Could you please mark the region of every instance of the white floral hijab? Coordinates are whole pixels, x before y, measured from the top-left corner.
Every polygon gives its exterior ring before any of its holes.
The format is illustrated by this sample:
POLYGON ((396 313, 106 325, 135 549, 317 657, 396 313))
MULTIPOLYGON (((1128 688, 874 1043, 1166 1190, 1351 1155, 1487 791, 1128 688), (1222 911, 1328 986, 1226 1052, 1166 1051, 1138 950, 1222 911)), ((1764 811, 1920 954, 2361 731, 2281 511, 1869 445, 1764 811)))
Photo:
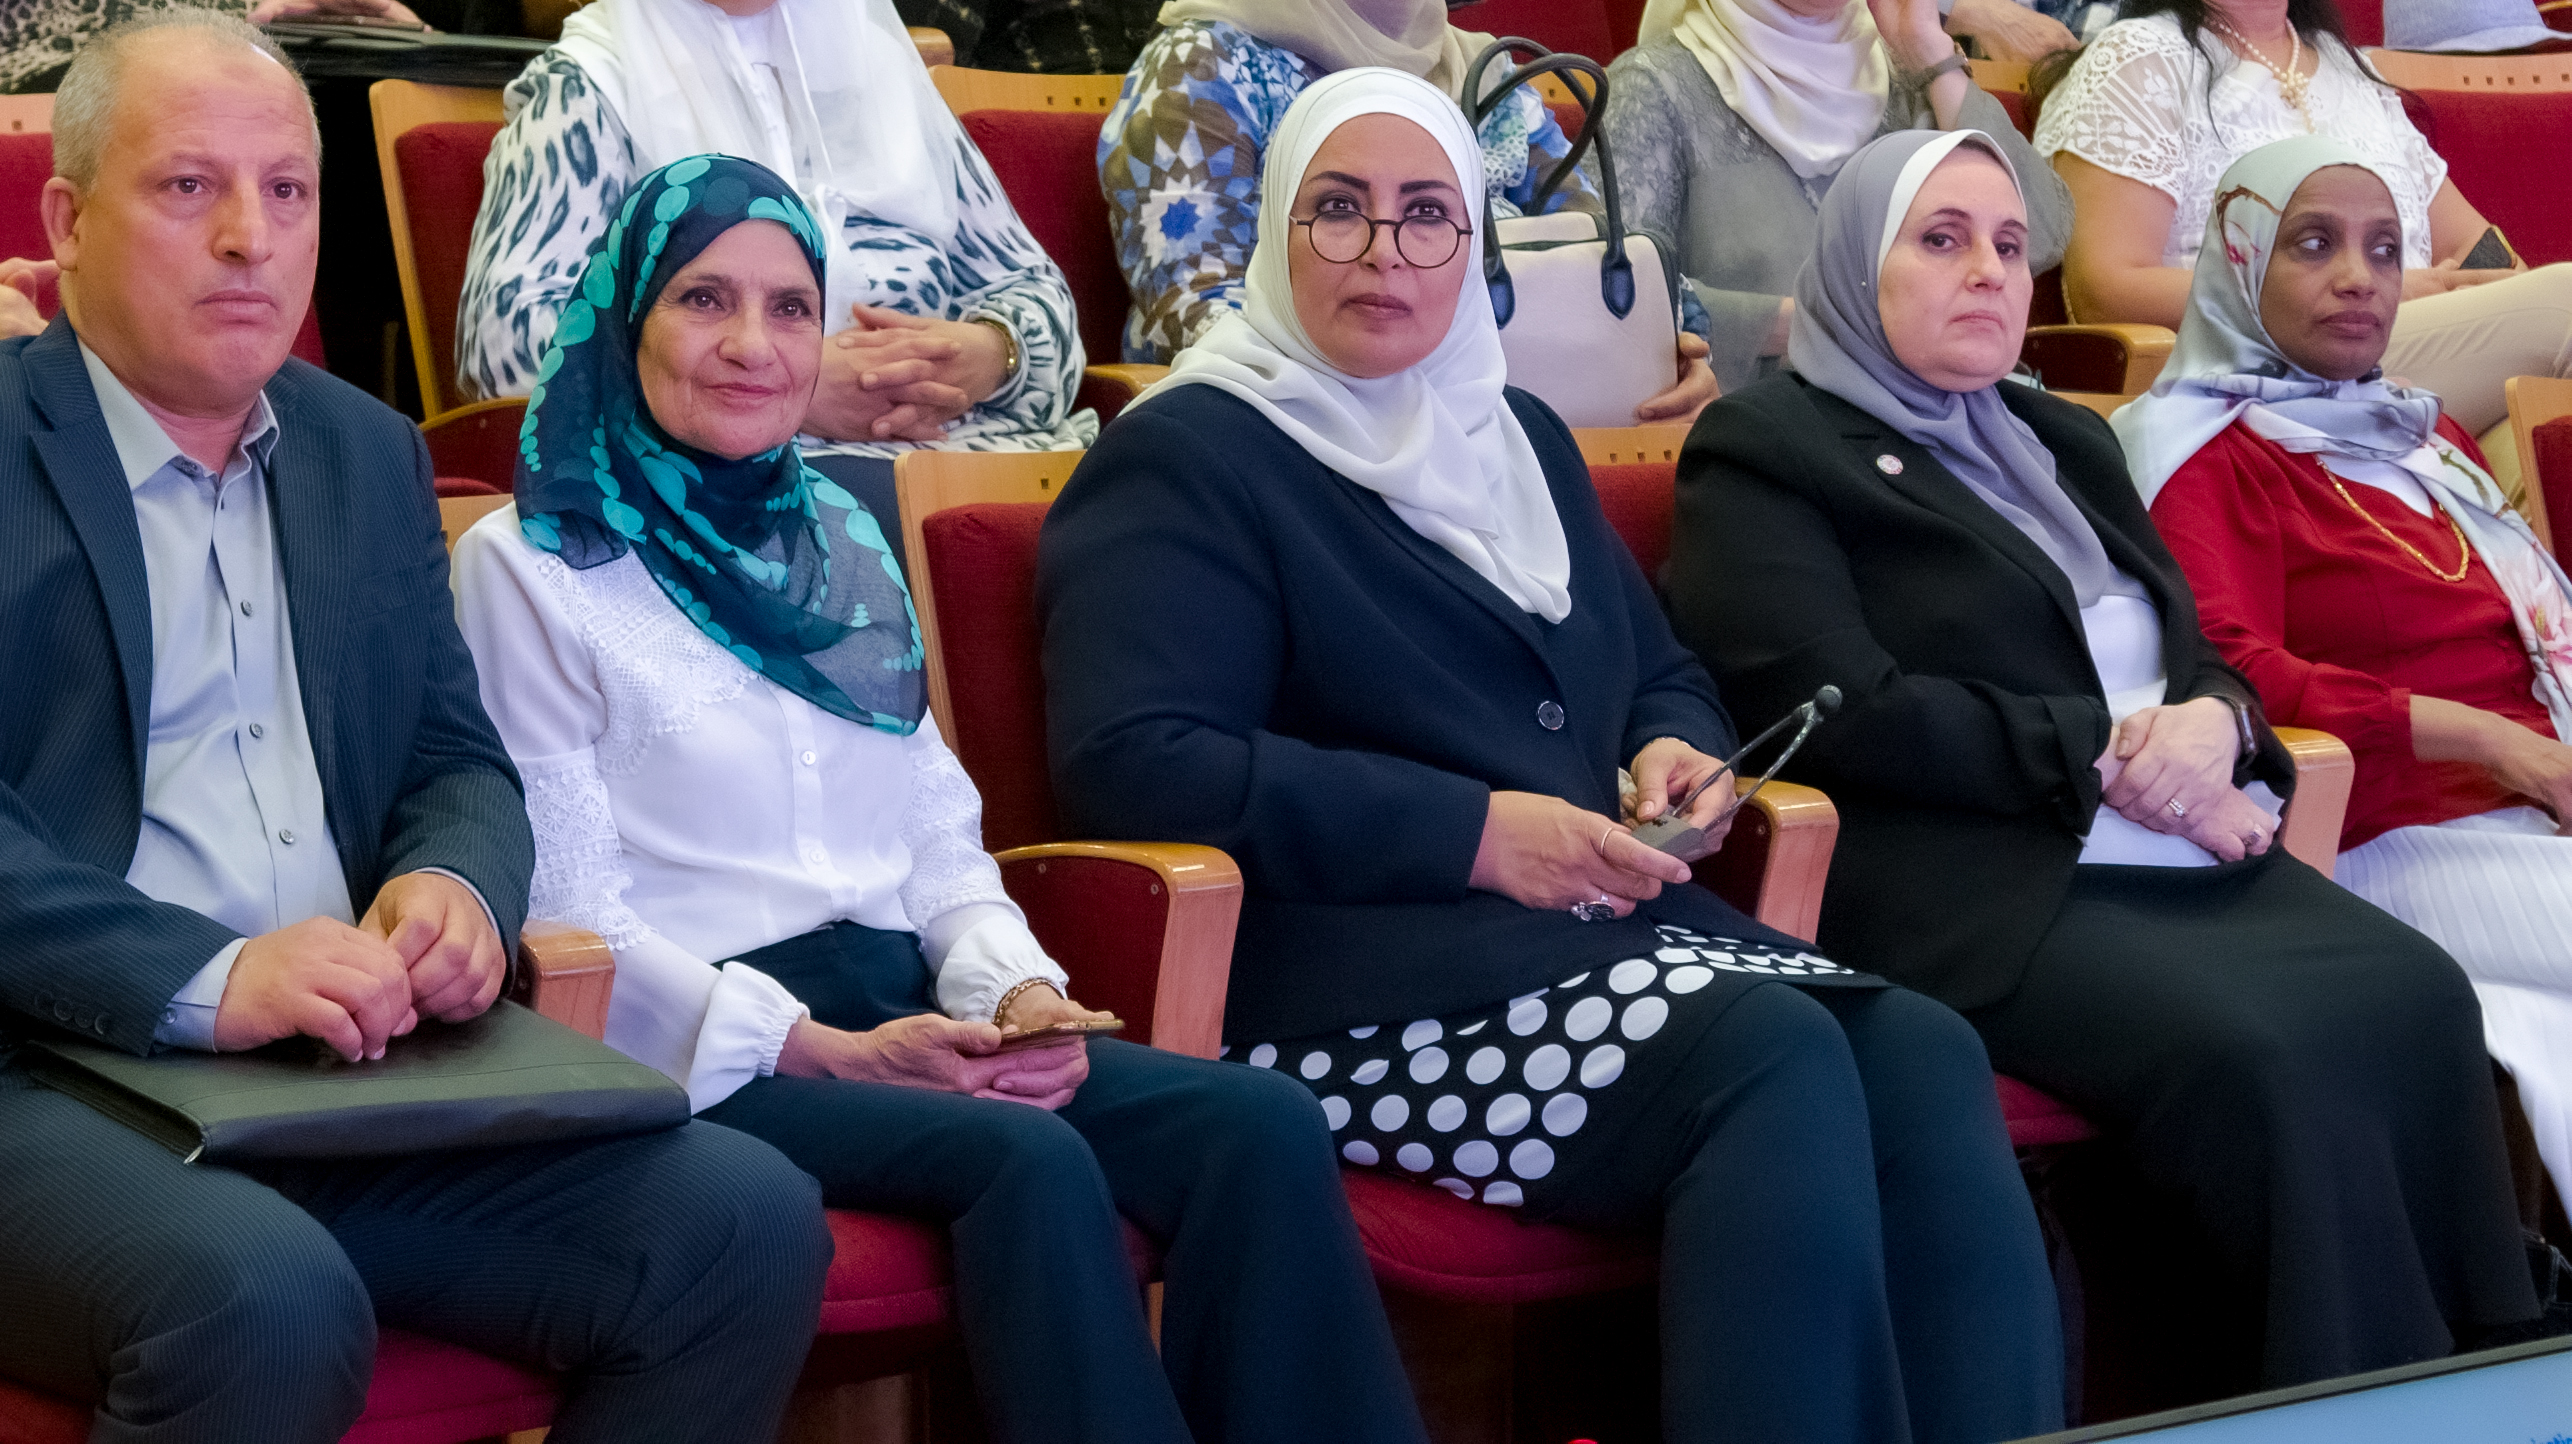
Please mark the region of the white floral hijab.
POLYGON ((2545 706, 2558 735, 2572 737, 2572 584, 2486 471, 2434 431, 2441 409, 2435 394, 2386 380, 2379 371, 2356 381, 2334 382, 2305 371, 2283 356, 2267 332, 2258 305, 2279 225, 2296 189, 2314 172, 2334 165, 2377 169, 2343 142, 2324 136, 2298 136, 2257 148, 2234 162, 2221 179, 2172 360, 2147 394, 2116 412, 2113 422, 2147 507, 2180 466, 2236 420, 2286 451, 2317 456, 2336 473, 2366 485, 2374 469, 2387 466, 2419 484, 2453 519, 2505 593, 2534 674, 2534 697, 2545 706))

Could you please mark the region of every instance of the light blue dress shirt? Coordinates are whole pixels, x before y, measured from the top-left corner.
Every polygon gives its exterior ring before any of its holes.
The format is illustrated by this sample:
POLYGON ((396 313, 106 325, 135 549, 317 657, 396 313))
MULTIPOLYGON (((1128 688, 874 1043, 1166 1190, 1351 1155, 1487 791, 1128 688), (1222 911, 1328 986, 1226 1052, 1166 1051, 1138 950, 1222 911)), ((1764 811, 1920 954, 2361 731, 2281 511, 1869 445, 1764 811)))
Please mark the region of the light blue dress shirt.
POLYGON ((190 908, 244 935, 218 952, 173 998, 155 1035, 162 1043, 211 1051, 217 1007, 244 940, 321 915, 352 924, 356 917, 333 837, 303 706, 266 479, 279 428, 264 393, 258 399, 220 475, 187 456, 102 361, 84 345, 81 352, 133 499, 146 568, 152 627, 152 673, 140 837, 125 880, 156 900, 190 908))

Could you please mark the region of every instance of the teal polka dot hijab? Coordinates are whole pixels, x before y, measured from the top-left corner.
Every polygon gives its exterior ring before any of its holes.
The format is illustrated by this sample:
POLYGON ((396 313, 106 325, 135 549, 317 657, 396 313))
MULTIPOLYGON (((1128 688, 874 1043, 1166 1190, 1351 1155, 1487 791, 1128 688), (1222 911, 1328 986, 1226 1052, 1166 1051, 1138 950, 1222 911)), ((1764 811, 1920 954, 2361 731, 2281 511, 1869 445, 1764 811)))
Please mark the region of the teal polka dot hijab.
POLYGON ((839 716, 898 735, 914 732, 926 708, 923 648, 909 592, 878 518, 846 490, 805 466, 793 442, 738 462, 700 452, 673 439, 653 420, 644 401, 636 363, 644 317, 669 279, 733 226, 759 219, 785 225, 806 251, 818 295, 825 283, 824 242, 810 213, 789 184, 756 163, 701 154, 643 176, 589 256, 577 295, 563 310, 528 402, 514 487, 528 542, 585 571, 635 552, 664 593, 697 628, 757 674, 839 716))

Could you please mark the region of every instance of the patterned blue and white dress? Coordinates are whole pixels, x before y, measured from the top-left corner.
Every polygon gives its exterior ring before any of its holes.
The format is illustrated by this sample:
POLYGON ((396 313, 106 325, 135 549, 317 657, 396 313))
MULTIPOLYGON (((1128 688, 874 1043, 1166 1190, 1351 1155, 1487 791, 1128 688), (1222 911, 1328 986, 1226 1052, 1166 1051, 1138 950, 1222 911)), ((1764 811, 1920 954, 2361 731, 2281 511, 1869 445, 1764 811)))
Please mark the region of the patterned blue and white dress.
MULTIPOLYGON (((1267 140, 1297 96, 1326 72, 1295 53, 1223 21, 1191 20, 1164 29, 1139 54, 1103 127, 1098 160, 1122 268, 1133 298, 1122 341, 1126 361, 1164 364, 1222 316, 1240 308, 1249 254, 1256 241, 1261 168, 1267 140)), ((1521 86, 1480 128, 1486 187, 1499 215, 1519 215, 1571 144, 1534 90, 1521 86)), ((1588 174, 1576 171, 1544 208, 1597 210, 1602 203, 1588 174)))
MULTIPOLYGON (((457 323, 458 383, 468 397, 523 396, 530 390, 561 309, 577 285, 589 249, 646 165, 641 163, 625 127, 577 62, 557 49, 539 56, 504 92, 506 122, 485 163, 485 197, 475 225, 457 323)), ((948 124, 947 139, 957 149, 958 222, 953 236, 935 237, 865 214, 851 214, 840 243, 865 258, 869 287, 855 301, 935 319, 998 318, 1017 335, 1022 361, 997 391, 950 426, 944 448, 1015 451, 1085 448, 1096 436, 1096 414, 1074 408, 1084 360, 1067 283, 1021 222, 988 166, 959 125, 948 124)), ((805 439, 807 456, 891 456, 913 445, 805 439)))

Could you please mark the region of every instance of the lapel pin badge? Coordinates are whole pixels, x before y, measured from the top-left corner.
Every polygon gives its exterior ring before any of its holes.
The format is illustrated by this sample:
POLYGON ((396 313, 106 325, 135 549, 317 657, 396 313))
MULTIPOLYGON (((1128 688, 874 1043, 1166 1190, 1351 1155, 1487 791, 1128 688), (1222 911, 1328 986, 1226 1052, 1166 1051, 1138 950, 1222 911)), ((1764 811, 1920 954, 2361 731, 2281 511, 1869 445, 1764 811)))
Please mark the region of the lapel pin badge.
POLYGON ((1892 476, 1901 474, 1904 468, 1901 459, 1894 455, 1888 453, 1877 456, 1874 464, 1881 473, 1892 476))

